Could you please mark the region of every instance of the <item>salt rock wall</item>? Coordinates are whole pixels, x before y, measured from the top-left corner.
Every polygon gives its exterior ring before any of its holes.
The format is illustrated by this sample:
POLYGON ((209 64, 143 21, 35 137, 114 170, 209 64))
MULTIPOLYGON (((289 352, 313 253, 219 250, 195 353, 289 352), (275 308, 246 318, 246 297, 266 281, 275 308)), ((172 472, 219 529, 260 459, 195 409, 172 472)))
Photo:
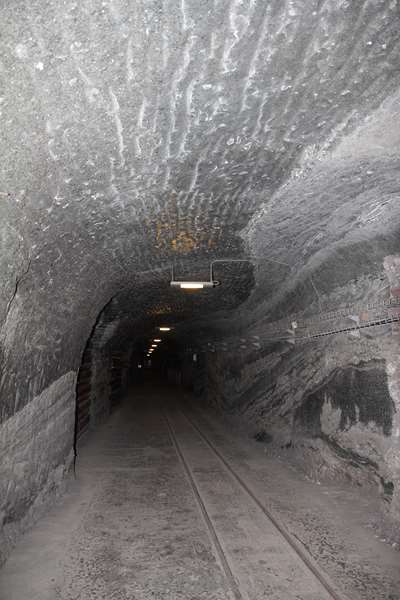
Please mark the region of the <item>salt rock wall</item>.
MULTIPOLYGON (((79 390, 79 370, 70 370, 33 397, 30 402, 0 424, 0 565, 4 562, 20 534, 27 530, 65 490, 68 474, 71 470, 79 437, 89 430, 97 427, 110 414, 112 397, 112 357, 105 347, 109 334, 109 328, 100 319, 93 330, 86 347, 82 369, 89 367, 88 393, 82 396, 79 390), (87 402, 87 419, 79 430, 79 405, 87 402)), ((84 345, 85 339, 83 335, 80 344, 84 345)))
POLYGON ((249 423, 254 437, 300 465, 313 480, 340 479, 363 485, 377 485, 381 491, 384 509, 400 523, 400 369, 399 345, 400 339, 396 325, 389 324, 360 330, 357 337, 345 333, 323 337, 307 343, 289 343, 277 342, 264 345, 261 330, 257 332, 261 341, 259 350, 249 346, 240 351, 211 352, 207 365, 207 399, 232 414, 239 415, 249 423))
POLYGON ((90 408, 90 422, 92 427, 95 427, 103 421, 109 415, 110 411, 111 379, 111 360, 109 356, 101 353, 94 354, 92 365, 91 399, 90 408))
POLYGON ((0 489, 0 564, 4 561, 19 534, 26 529, 43 514, 49 505, 64 488, 65 476, 73 461, 73 448, 76 372, 70 371, 54 382, 21 410, 1 425, 0 432, 0 462, 1 466, 0 489))

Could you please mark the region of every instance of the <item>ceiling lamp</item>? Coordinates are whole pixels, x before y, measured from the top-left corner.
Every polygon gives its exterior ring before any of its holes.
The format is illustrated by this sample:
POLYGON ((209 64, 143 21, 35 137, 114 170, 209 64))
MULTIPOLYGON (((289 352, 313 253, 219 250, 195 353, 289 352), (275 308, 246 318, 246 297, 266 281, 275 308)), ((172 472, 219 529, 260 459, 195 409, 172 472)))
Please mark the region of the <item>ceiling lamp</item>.
POLYGON ((201 290, 207 287, 215 287, 215 283, 212 281, 171 281, 171 287, 178 287, 182 290, 201 290))
POLYGON ((161 343, 159 342, 163 341, 159 338, 155 338, 153 341, 153 342, 157 343, 161 343))
POLYGON ((256 260, 264 260, 280 264, 285 266, 290 267, 287 263, 265 257, 254 257, 250 258, 225 258, 212 260, 210 263, 209 272, 209 280, 205 281, 180 281, 175 279, 174 274, 174 264, 171 268, 171 275, 172 273, 170 284, 173 287, 178 287, 185 290, 197 290, 207 288, 213 288, 221 284, 219 280, 214 279, 214 265, 217 263, 251 263, 256 260))
POLYGON ((167 332, 171 331, 171 328, 169 327, 164 326, 160 326, 159 329, 159 331, 167 332))
POLYGON ((181 289, 188 290, 197 290, 207 288, 213 288, 219 285, 220 282, 213 280, 212 263, 210 269, 210 280, 206 281, 183 281, 175 280, 174 273, 174 267, 172 264, 170 287, 177 287, 181 289))
POLYGON ((152 343, 151 348, 157 348, 157 344, 153 344, 152 343))
POLYGON ((174 281, 169 282, 172 287, 178 287, 182 289, 189 290, 194 290, 206 288, 212 288, 219 284, 217 282, 209 281, 174 281))

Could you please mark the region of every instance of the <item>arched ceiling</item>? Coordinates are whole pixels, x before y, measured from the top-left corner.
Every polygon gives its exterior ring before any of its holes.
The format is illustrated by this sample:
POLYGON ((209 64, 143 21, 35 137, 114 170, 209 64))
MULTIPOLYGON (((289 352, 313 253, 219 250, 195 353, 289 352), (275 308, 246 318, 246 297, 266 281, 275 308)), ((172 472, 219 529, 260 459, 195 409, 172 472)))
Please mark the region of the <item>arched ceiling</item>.
MULTIPOLYGON (((396 0, 104 0, 67 1, 51 0, 22 1, 1 6, 0 75, 2 249, 0 268, 5 283, 0 295, 5 354, 9 373, 16 372, 23 347, 26 372, 41 371, 32 388, 35 392, 59 372, 74 364, 99 311, 114 297, 118 306, 115 315, 151 315, 162 309, 188 318, 195 310, 204 315, 233 308, 248 298, 253 285, 252 269, 245 268, 229 275, 229 285, 197 303, 168 289, 168 279, 159 274, 173 262, 201 271, 212 258, 245 256, 251 253, 287 262, 290 268, 268 268, 255 296, 278 301, 280 289, 288 290, 307 262, 323 260, 326 249, 357 242, 355 222, 364 216, 370 240, 394 227, 393 217, 372 232, 366 215, 384 187, 389 199, 385 211, 396 210, 398 137, 386 145, 379 143, 381 128, 366 129, 359 140, 351 138, 376 112, 375 123, 391 121, 398 111, 396 102, 379 115, 384 99, 395 98, 400 82, 399 6, 396 0)), ((11 375, 5 389, 14 389, 11 375)))

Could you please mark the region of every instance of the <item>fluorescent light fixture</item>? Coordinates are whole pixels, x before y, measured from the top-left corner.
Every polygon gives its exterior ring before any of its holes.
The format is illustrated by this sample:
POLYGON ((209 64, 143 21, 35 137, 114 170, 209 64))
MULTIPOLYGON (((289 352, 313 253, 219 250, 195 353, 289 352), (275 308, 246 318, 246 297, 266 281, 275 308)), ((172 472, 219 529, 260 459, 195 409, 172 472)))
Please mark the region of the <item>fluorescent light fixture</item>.
POLYGON ((169 283, 173 287, 178 287, 181 289, 190 290, 194 290, 206 288, 210 288, 214 287, 218 284, 213 281, 180 281, 173 280, 169 283))
POLYGON ((153 341, 153 342, 157 343, 161 343, 159 342, 163 341, 159 338, 155 338, 153 341))
POLYGON ((164 326, 160 326, 159 328, 159 332, 160 331, 168 332, 171 331, 171 327, 164 326))
POLYGON ((182 281, 175 279, 175 268, 173 263, 171 269, 171 274, 170 287, 177 287, 184 290, 197 290, 207 288, 213 288, 219 285, 221 282, 214 280, 213 273, 212 262, 210 268, 210 276, 209 280, 195 281, 182 281))
POLYGON ((152 344, 151 347, 153 348, 157 348, 157 344, 152 344))

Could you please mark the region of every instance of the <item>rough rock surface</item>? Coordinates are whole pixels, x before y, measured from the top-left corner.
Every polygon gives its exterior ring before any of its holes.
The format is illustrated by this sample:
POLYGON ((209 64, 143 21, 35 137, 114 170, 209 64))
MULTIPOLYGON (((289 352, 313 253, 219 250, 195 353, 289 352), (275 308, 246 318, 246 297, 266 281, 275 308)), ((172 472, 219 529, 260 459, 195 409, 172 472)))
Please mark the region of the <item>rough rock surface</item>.
POLYGON ((49 503, 62 489, 64 477, 70 466, 73 457, 72 453, 74 418, 75 373, 69 372, 56 381, 40 395, 36 397, 20 411, 5 422, 0 431, 0 461, 1 467, 0 490, 0 563, 4 560, 20 531, 25 529, 44 513, 49 503))

